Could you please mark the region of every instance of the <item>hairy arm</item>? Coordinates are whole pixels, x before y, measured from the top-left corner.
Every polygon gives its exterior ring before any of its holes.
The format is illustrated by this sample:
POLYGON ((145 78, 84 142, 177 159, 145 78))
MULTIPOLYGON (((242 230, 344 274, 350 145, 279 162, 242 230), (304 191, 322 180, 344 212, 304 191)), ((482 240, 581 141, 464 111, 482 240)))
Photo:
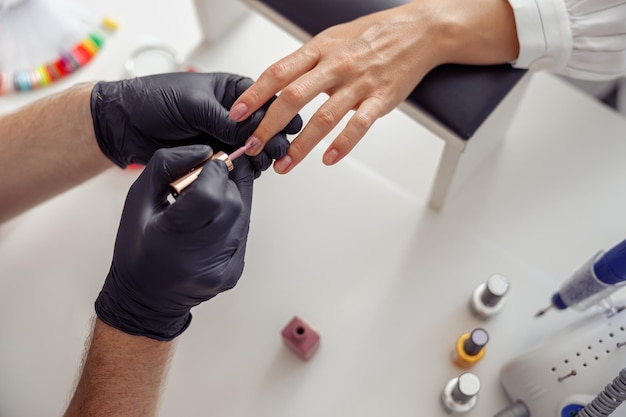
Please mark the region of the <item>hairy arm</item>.
POLYGON ((102 153, 95 138, 90 108, 90 96, 93 84, 81 84, 60 93, 38 101, 7 115, 0 116, 0 165, 3 169, 3 176, 0 182, 0 193, 3 197, 3 203, 0 207, 0 223, 9 219, 32 207, 97 175, 113 165, 102 153))
POLYGON ((109 326, 96 317, 89 347, 84 362, 81 376, 73 396, 64 417, 90 416, 95 417, 101 416, 134 417, 155 416, 159 397, 174 348, 174 342, 164 342, 141 336, 133 336, 109 326))

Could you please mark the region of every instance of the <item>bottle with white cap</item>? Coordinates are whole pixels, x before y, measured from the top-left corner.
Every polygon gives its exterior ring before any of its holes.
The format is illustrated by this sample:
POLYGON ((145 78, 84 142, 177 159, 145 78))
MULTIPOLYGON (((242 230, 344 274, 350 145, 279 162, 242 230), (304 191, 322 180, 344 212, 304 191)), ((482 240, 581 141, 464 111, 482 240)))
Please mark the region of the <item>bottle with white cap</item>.
POLYGON ((489 318, 500 311, 504 304, 510 287, 508 279, 504 275, 498 274, 492 274, 487 280, 476 287, 472 294, 470 301, 470 307, 473 313, 480 318, 485 319, 489 318))
POLYGON ((447 383, 442 393, 441 400, 446 411, 451 414, 461 414, 469 411, 474 407, 477 402, 477 397, 480 387, 480 382, 477 376, 470 372, 466 372, 454 378, 447 383))

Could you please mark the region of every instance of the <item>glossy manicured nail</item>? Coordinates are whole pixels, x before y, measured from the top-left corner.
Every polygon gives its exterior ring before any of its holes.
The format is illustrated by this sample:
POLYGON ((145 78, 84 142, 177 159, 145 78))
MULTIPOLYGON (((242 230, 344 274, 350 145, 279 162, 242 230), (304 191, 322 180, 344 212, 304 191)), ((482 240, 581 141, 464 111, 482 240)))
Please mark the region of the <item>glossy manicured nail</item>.
POLYGON ((337 162, 339 156, 339 152, 335 149, 332 149, 327 152, 326 153, 323 158, 323 163, 326 165, 332 165, 336 162, 337 162))
POLYGON ((231 107, 230 114, 230 118, 235 121, 240 121, 244 115, 245 114, 246 114, 248 110, 248 106, 244 103, 239 103, 232 108, 231 107))
POLYGON ((250 149, 256 148, 260 143, 260 140, 257 138, 253 136, 248 141, 246 145, 247 148, 250 149))
POLYGON ((246 146, 246 153, 251 153, 255 154, 257 152, 261 142, 256 136, 251 136, 246 143, 245 148, 246 146))
POLYGON ((285 155, 284 157, 280 159, 275 162, 274 167, 275 171, 279 173, 284 173, 289 170, 290 167, 293 161, 291 157, 289 155, 285 155))

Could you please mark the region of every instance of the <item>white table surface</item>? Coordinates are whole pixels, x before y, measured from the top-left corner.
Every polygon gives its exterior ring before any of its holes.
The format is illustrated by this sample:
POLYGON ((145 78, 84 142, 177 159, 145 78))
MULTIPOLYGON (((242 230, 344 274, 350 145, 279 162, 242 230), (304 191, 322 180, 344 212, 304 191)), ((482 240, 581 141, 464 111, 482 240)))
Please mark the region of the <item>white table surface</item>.
MULTIPOLYGON (((540 320, 533 318, 562 280, 599 249, 609 247, 625 238, 626 188, 626 121, 550 75, 536 74, 505 144, 437 214, 425 204, 441 146, 439 141, 398 111, 380 120, 352 155, 333 168, 321 165, 322 145, 292 173, 282 177, 269 170, 257 181, 245 274, 236 288, 195 309, 192 325, 179 339, 161 406, 162 416, 445 416, 438 399, 445 382, 462 372, 449 361, 456 337, 481 325, 492 335, 485 358, 473 369, 483 383, 478 405, 469 415, 490 416, 508 403, 497 379, 501 366, 580 315, 573 312, 553 313, 540 320), (486 323, 471 316, 466 304, 474 287, 495 272, 508 276, 512 284, 510 298, 502 313, 486 323), (322 347, 309 362, 302 362, 283 345, 279 331, 297 314, 321 332, 322 347)), ((72 387, 93 313, 93 303, 109 267, 116 229, 127 189, 140 172, 113 170, 28 212, 0 228, 0 416, 61 415, 72 387)), ((95 12, 117 17, 122 27, 92 64, 72 76, 74 81, 117 78, 129 53, 147 39, 163 40, 187 55, 201 39, 190 2, 143 1, 119 2, 84 2, 95 12)), ((260 17, 252 15, 220 44, 197 52, 194 62, 205 69, 239 72, 255 77, 269 64, 296 47, 297 43, 260 17)), ((0 111, 6 111, 71 84, 70 78, 46 91, 0 98, 0 111)))

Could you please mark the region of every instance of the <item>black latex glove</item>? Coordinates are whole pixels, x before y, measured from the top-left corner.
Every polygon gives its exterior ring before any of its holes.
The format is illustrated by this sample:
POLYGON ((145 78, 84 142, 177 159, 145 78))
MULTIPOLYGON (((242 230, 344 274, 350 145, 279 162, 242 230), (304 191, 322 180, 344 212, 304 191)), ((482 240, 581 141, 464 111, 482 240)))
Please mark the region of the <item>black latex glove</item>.
POLYGON ((235 160, 235 168, 229 175, 225 162, 218 160, 209 161, 199 176, 171 206, 167 201, 168 184, 205 158, 211 150, 207 145, 193 145, 157 151, 128 193, 117 236, 111 268, 95 304, 97 316, 107 324, 129 334, 145 336, 164 341, 173 339, 187 328, 191 319, 190 309, 222 292, 235 286, 243 271, 252 197, 254 169, 248 156, 243 156, 235 160))
MULTIPOLYGON (((96 139, 103 153, 116 164, 123 168, 132 163, 146 164, 156 150, 163 147, 170 147, 201 143, 210 145, 214 150, 228 153, 245 144, 264 116, 269 103, 244 122, 233 122, 228 114, 233 102, 254 82, 250 78, 226 73, 197 73, 184 72, 162 74, 111 82, 99 82, 94 86, 91 96, 91 110, 96 139)), ((302 127, 301 116, 296 116, 284 130, 269 141, 261 153, 251 159, 257 176, 269 167, 274 159, 279 159, 287 153, 289 143, 285 135, 297 133, 302 127)))

